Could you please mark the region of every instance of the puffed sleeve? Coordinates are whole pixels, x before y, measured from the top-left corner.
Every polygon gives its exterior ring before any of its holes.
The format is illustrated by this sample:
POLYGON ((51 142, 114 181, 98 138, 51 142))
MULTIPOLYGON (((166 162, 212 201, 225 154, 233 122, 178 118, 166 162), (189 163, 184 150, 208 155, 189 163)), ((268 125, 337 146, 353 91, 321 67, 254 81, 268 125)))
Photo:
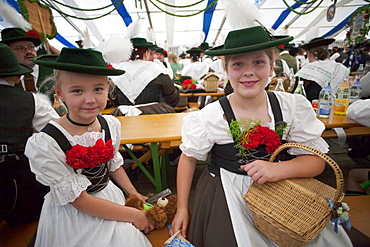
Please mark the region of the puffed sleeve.
MULTIPOLYGON (((291 97, 285 97, 287 98, 285 102, 283 100, 283 111, 284 117, 289 116, 287 121, 290 126, 287 137, 287 142, 295 142, 303 144, 309 146, 318 150, 324 153, 328 153, 328 145, 325 141, 321 136, 323 131, 325 130, 325 126, 316 116, 310 103, 306 98, 301 95, 293 94, 287 94, 291 97)), ((300 149, 293 148, 289 150, 290 154, 295 155, 305 154, 309 153, 300 149)))
POLYGON ((120 147, 121 131, 121 125, 120 121, 113 116, 109 115, 104 115, 102 116, 106 119, 110 129, 112 141, 112 144, 115 150, 114 151, 114 156, 112 160, 110 161, 110 165, 109 169, 110 171, 114 171, 124 164, 124 162, 121 154, 119 151, 120 147))
POLYGON ((33 94, 35 102, 35 114, 32 121, 32 124, 35 132, 39 132, 50 120, 55 120, 59 118, 60 118, 56 111, 54 109, 49 101, 45 99, 39 94, 33 94))
POLYGON ((200 111, 190 112, 183 120, 182 135, 182 143, 180 146, 180 148, 184 154, 188 156, 193 157, 198 160, 202 160, 203 161, 207 159, 207 154, 212 148, 214 143, 205 127, 205 123, 202 123, 200 115, 200 111))
POLYGON ((28 139, 25 150, 25 154, 29 159, 31 171, 36 175, 36 179, 42 184, 50 187, 50 191, 52 199, 56 204, 63 205, 73 201, 78 198, 82 191, 86 190, 89 185, 91 185, 90 181, 83 175, 75 173, 72 167, 71 167, 66 164, 65 153, 60 148, 57 142, 50 136, 43 132, 34 134, 28 139))
POLYGON ((351 119, 359 123, 368 127, 370 127, 370 99, 366 99, 364 100, 358 100, 354 102, 348 107, 347 112, 347 116, 351 119))

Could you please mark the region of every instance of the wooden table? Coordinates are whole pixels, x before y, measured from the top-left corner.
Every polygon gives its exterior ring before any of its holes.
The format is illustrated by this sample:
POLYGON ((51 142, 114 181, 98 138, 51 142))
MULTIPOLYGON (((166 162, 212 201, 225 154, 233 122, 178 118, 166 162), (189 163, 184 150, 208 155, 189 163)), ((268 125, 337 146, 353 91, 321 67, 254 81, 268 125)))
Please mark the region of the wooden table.
POLYGON ((156 188, 156 192, 160 192, 165 187, 167 182, 164 161, 160 161, 158 144, 160 144, 161 151, 170 149, 172 145, 178 146, 181 139, 182 120, 187 113, 172 113, 170 114, 157 114, 134 116, 117 117, 121 123, 121 143, 132 158, 137 163, 144 173, 155 186, 156 188), (153 163, 154 177, 150 174, 128 147, 127 144, 144 144, 149 142, 151 146, 151 152, 153 163))
POLYGON ((366 136, 370 135, 370 128, 362 125, 352 120, 346 116, 342 116, 333 114, 331 114, 329 118, 317 118, 320 120, 325 124, 326 130, 323 132, 322 137, 325 138, 334 138, 338 137, 337 133, 332 129, 334 128, 343 128, 344 132, 345 132, 347 137, 362 136, 366 136))
POLYGON ((352 226, 370 238, 370 195, 366 195, 362 196, 348 196, 343 199, 343 202, 347 203, 350 208, 351 209, 347 212, 350 214, 352 226))
POLYGON ((217 100, 220 97, 224 96, 226 94, 222 91, 217 91, 219 92, 203 92, 199 93, 195 92, 191 93, 180 93, 180 96, 183 97, 191 97, 189 96, 201 97, 201 102, 199 106, 200 109, 202 109, 205 105, 206 96, 211 96, 213 100, 217 100))

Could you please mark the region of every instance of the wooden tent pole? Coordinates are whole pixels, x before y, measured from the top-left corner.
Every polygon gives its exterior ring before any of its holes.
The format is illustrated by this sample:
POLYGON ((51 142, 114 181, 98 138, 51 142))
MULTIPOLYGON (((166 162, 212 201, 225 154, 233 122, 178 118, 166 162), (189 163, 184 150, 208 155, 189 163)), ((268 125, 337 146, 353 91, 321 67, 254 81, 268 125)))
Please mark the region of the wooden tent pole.
POLYGON ((50 49, 50 45, 49 45, 45 30, 41 14, 39 9, 37 10, 40 22, 41 28, 42 26, 42 31, 45 39, 45 43, 47 54, 51 54, 50 49))

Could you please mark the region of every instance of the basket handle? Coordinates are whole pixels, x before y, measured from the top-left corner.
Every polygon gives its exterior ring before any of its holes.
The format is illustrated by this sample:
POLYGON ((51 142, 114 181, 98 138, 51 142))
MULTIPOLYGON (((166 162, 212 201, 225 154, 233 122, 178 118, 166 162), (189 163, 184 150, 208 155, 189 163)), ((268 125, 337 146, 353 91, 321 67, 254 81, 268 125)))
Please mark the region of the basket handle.
POLYGON ((273 162, 275 158, 282 150, 293 147, 294 148, 300 148, 304 150, 308 151, 318 156, 328 163, 334 171, 336 178, 336 183, 337 189, 335 194, 335 198, 333 198, 334 203, 335 202, 340 202, 343 198, 344 181, 343 174, 340 168, 334 160, 327 155, 315 149, 305 145, 297 143, 285 143, 277 148, 271 156, 269 162, 273 162))

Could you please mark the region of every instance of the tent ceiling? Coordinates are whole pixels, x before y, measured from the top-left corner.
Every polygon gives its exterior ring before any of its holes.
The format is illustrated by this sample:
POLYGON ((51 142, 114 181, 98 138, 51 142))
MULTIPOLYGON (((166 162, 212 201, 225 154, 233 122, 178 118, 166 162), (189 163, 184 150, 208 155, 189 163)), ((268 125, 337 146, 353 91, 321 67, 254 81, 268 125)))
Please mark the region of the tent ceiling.
MULTIPOLYGON (((326 19, 326 12, 328 8, 334 2, 331 0, 323 0, 322 4, 316 10, 309 14, 297 17, 292 11, 275 31, 275 33, 286 33, 295 37, 295 41, 302 41, 315 36, 322 36, 335 27, 340 23, 358 8, 367 4, 365 0, 338 0, 336 6, 337 6, 335 18, 330 23, 326 19), (294 20, 286 31, 282 28, 294 20)), ((148 0, 147 1, 149 14, 155 34, 155 39, 157 44, 167 49, 172 46, 187 47, 199 45, 204 40, 203 25, 203 13, 189 17, 173 17, 164 13, 159 10, 148 0), (172 27, 174 31, 168 32, 172 27)), ((101 41, 115 35, 123 35, 127 33, 127 28, 121 16, 115 11, 105 17, 91 21, 86 21, 70 18, 68 23, 59 13, 53 10, 54 21, 57 28, 58 33, 75 46, 75 41, 79 39, 79 35, 88 28, 92 43, 96 46, 101 41), (73 22, 72 26, 69 22, 73 22)), ((220 0, 214 12, 208 35, 206 41, 211 44, 221 44, 229 31, 231 29, 227 21, 223 24, 225 6, 221 5, 224 1, 220 0), (218 36, 220 27, 221 30, 218 36)), ((262 24, 268 28, 273 26, 280 16, 287 8, 282 0, 259 0, 260 6, 259 10, 262 24)), ((124 0, 124 4, 133 21, 139 15, 141 28, 140 27, 139 37, 147 37, 147 29, 150 25, 147 11, 144 4, 143 0, 141 9, 139 0, 136 8, 135 0, 124 0)), ((92 9, 108 5, 113 3, 109 0, 58 0, 69 5, 87 9, 92 9)), ((48 1, 59 7, 62 11, 71 15, 82 17, 95 17, 108 12, 107 9, 100 11, 73 11, 50 0, 48 1)), ((194 13, 206 7, 208 0, 201 3, 190 8, 176 9, 176 14, 181 15, 185 15, 194 13)), ((197 0, 162 0, 170 3, 181 5, 185 5, 197 2, 197 0)), ((336 40, 344 40, 346 31, 345 29, 335 35, 336 40)), ((64 45, 54 38, 50 43, 60 50, 64 45)), ((285 0, 291 7, 295 2, 291 0, 285 0)), ((302 11, 302 6, 295 11, 302 11)), ((158 6, 165 8, 162 4, 158 6)), ((169 12, 175 12, 170 9, 169 12)))

